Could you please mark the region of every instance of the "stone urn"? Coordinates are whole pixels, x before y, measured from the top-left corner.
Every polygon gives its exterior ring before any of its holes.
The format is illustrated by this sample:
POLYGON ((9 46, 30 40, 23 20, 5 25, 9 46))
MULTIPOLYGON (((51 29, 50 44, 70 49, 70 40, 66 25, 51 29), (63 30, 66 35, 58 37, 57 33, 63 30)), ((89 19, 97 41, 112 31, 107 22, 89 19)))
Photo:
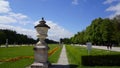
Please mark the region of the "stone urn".
POLYGON ((45 20, 44 19, 43 17, 42 19, 39 23, 39 24, 35 26, 35 28, 37 32, 37 36, 39 39, 38 43, 34 46, 34 60, 35 58, 33 65, 32 63, 31 68, 48 68, 48 51, 49 47, 48 46, 45 42, 44 40, 46 39, 48 31, 48 29, 49 29, 51 28, 47 25, 45 20))

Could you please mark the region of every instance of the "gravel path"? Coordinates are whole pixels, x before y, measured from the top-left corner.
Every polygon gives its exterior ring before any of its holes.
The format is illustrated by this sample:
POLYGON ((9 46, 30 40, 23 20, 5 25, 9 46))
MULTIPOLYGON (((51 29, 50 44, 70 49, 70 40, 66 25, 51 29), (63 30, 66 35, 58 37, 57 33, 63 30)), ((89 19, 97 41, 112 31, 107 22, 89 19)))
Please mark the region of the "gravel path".
MULTIPOLYGON (((94 48, 101 49, 108 50, 106 46, 91 46, 94 48)), ((112 47, 111 51, 115 51, 120 52, 120 47, 112 47)))
MULTIPOLYGON (((106 46, 96 46, 92 45, 92 48, 103 49, 104 50, 108 50, 106 46)), ((115 51, 120 52, 120 47, 112 47, 111 51, 115 51)), ((74 45, 77 46, 82 46, 86 47, 86 45, 74 45)))
POLYGON ((69 65, 67 57, 65 45, 64 44, 61 52, 60 57, 57 64, 54 64, 53 67, 49 67, 52 68, 69 68, 69 65))

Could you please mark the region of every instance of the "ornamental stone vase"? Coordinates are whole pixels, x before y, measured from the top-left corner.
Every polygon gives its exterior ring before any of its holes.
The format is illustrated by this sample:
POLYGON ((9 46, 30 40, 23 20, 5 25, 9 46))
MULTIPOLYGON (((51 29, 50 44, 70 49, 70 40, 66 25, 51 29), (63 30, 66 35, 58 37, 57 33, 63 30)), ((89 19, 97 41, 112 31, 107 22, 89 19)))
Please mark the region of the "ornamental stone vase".
POLYGON ((51 28, 47 25, 45 20, 44 19, 43 17, 42 19, 39 23, 39 24, 35 26, 35 28, 37 32, 37 36, 39 39, 38 43, 34 46, 34 60, 35 58, 33 65, 32 63, 31 68, 48 68, 48 51, 49 47, 48 46, 45 42, 44 40, 46 39, 48 31, 48 29, 49 29, 51 28))

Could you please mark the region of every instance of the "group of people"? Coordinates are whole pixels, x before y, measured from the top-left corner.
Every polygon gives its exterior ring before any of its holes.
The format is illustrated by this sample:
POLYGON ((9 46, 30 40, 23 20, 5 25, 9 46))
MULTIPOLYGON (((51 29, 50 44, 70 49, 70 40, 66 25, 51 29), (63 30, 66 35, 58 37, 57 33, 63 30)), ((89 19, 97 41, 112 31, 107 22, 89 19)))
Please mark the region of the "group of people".
POLYGON ((111 51, 112 47, 112 44, 106 44, 108 51, 110 49, 111 51))

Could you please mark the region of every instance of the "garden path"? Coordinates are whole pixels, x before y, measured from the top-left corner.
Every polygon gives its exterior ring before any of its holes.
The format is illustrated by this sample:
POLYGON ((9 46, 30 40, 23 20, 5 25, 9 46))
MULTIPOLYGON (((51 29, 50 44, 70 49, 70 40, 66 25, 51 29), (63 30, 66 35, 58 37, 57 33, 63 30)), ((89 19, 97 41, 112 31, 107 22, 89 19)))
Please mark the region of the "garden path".
MULTIPOLYGON (((103 49, 104 50, 108 50, 106 46, 98 46, 92 45, 92 48, 103 49)), ((120 52, 120 47, 111 47, 113 48, 109 50, 114 51, 120 52)), ((86 45, 74 45, 77 46, 81 46, 86 47, 86 45)))
POLYGON ((52 64, 54 65, 50 68, 69 68, 68 58, 67 57, 65 45, 64 44, 61 52, 60 57, 57 64, 52 64))

